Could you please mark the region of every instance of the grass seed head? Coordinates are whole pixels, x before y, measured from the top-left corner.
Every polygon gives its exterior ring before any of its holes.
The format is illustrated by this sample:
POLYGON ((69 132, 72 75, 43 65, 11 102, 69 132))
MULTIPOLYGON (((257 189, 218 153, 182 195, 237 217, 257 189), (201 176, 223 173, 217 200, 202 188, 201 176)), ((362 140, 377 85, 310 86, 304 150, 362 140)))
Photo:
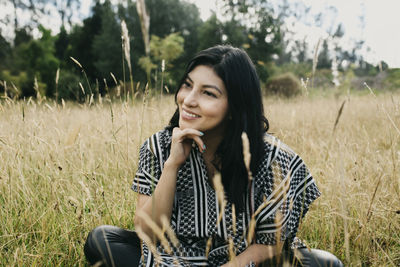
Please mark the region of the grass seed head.
POLYGON ((246 133, 247 132, 242 132, 241 139, 242 139, 243 153, 243 157, 246 168, 248 173, 248 177, 249 181, 252 179, 252 175, 250 167, 251 159, 250 146, 248 137, 246 133))
POLYGON ((152 241, 150 237, 144 232, 140 226, 137 226, 135 230, 139 237, 147 246, 153 254, 153 255, 158 263, 159 262, 161 261, 161 258, 154 243, 152 241))
POLYGON ((212 245, 212 237, 209 237, 207 241, 206 246, 205 255, 207 259, 212 245))
POLYGON ((77 60, 71 56, 70 55, 70 59, 83 70, 83 68, 81 64, 80 64, 78 60, 77 60))
POLYGON ((174 247, 177 248, 179 247, 179 241, 175 234, 174 230, 172 229, 168 220, 166 216, 164 215, 162 215, 161 218, 162 228, 163 226, 162 232, 166 232, 174 247))
POLYGON ((157 224, 147 213, 143 212, 137 212, 137 216, 142 217, 146 223, 151 229, 155 234, 159 240, 165 251, 170 254, 172 253, 172 250, 162 230, 157 224))
POLYGON ((121 34, 122 44, 124 51, 125 58, 129 68, 130 72, 132 71, 130 53, 130 40, 126 23, 125 24, 125 20, 122 20, 121 25, 121 34))
POLYGON ((236 211, 235 206, 236 205, 232 204, 232 229, 235 236, 236 234, 236 211))

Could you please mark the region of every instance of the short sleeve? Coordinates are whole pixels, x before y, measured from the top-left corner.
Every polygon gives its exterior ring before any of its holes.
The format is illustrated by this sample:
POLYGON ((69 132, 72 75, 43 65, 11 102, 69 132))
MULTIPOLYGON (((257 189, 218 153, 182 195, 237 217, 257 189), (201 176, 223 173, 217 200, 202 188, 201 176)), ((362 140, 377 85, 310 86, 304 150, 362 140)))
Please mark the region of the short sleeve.
POLYGON ((149 146, 149 139, 140 147, 138 168, 133 181, 132 188, 135 192, 146 195, 151 195, 155 188, 158 182, 159 178, 161 174, 161 169, 159 161, 155 154, 151 150, 149 146))
POLYGON ((302 218, 303 218, 309 209, 310 204, 320 195, 320 193, 314 179, 301 158, 296 155, 290 157, 282 151, 275 159, 275 164, 280 169, 274 172, 274 168, 270 168, 268 173, 270 184, 275 184, 272 190, 265 190, 265 200, 270 202, 256 217, 256 230, 255 240, 256 244, 275 245, 277 242, 277 235, 280 234, 280 241, 287 241, 291 243, 295 237, 302 218))
POLYGON ((288 223, 288 231, 293 238, 295 237, 302 219, 308 211, 311 204, 314 200, 318 198, 321 194, 316 184, 314 179, 302 160, 300 166, 296 171, 295 169, 292 178, 293 184, 290 189, 292 191, 293 197, 291 198, 293 203, 291 208, 291 212, 290 219, 288 223))

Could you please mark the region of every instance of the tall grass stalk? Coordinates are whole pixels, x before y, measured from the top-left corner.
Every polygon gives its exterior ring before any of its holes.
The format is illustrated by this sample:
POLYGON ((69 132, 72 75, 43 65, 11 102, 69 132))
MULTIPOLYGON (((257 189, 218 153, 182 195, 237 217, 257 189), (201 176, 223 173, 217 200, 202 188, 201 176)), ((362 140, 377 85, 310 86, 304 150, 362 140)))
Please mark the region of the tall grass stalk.
POLYGON ((56 72, 55 82, 56 86, 56 91, 55 95, 56 99, 56 103, 58 103, 58 85, 59 79, 60 69, 58 68, 56 72))
MULTIPOLYGON (((86 73, 83 67, 78 60, 72 57, 69 58, 80 68, 80 69, 82 73, 83 73, 88 86, 90 95, 92 95, 92 89, 86 73)), ((86 95, 85 96, 86 98, 86 95)))
POLYGON ((314 50, 313 62, 312 69, 312 78, 311 87, 314 88, 314 80, 315 72, 317 67, 318 61, 318 57, 319 47, 321 42, 321 38, 319 38, 314 50))
POLYGON ((162 101, 163 95, 164 77, 165 65, 165 61, 163 58, 161 65, 161 85, 160 89, 161 99, 162 101))
POLYGON ((150 22, 150 18, 149 14, 146 9, 145 1, 143 0, 137 0, 136 2, 136 6, 140 21, 142 34, 144 43, 146 56, 149 57, 150 55, 150 37, 149 32, 150 22))
MULTIPOLYGON (((126 24, 124 20, 122 20, 121 25, 121 34, 123 54, 127 63, 129 71, 130 81, 131 91, 133 95, 135 94, 133 84, 132 68, 131 64, 130 49, 130 40, 128 30, 126 24)), ((124 68, 124 63, 123 66, 124 68)))
POLYGON ((7 92, 7 81, 3 81, 2 83, 4 87, 4 98, 6 99, 8 97, 7 92))
MULTIPOLYGON (((384 104, 381 104, 382 110, 385 114, 388 119, 398 134, 400 135, 400 129, 399 129, 394 121, 383 105, 384 104)), ((372 95, 376 98, 377 98, 376 94, 373 91, 368 85, 368 84, 364 82, 364 85, 367 87, 371 94, 372 95)))

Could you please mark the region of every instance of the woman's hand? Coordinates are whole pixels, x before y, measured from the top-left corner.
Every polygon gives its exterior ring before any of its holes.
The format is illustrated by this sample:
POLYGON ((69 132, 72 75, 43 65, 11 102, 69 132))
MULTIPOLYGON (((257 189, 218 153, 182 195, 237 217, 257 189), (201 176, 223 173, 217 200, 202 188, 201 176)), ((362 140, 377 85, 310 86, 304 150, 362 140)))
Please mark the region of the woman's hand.
POLYGON ((200 137, 204 135, 203 133, 195 129, 190 128, 182 129, 175 127, 172 133, 172 141, 171 146, 170 155, 167 161, 171 164, 178 166, 182 165, 188 157, 190 153, 192 146, 193 141, 196 143, 202 153, 205 151, 205 145, 200 137))

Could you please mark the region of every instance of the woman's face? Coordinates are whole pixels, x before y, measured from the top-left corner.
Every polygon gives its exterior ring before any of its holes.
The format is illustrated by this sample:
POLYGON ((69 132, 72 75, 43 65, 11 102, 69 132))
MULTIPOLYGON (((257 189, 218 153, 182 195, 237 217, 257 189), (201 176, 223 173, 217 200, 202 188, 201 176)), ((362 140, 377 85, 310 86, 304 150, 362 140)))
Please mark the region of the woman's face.
POLYGON ((192 70, 187 76, 185 81, 182 85, 177 95, 177 102, 180 114, 179 123, 180 128, 193 128, 206 133, 224 134, 226 119, 228 112, 228 98, 226 89, 224 83, 214 71, 211 67, 203 65, 199 65, 192 70))

